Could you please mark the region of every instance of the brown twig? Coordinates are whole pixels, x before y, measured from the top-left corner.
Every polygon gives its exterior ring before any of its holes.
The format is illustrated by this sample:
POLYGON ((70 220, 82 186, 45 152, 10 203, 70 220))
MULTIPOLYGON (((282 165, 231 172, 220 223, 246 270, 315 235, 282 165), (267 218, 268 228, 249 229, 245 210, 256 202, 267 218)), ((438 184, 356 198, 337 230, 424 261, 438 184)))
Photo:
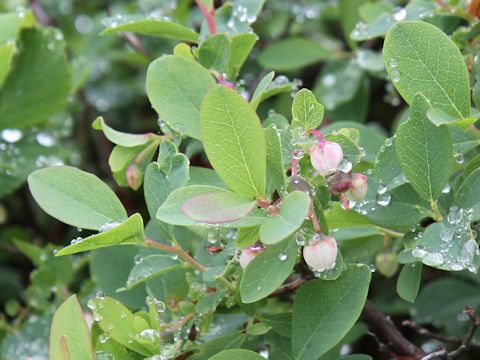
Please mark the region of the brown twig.
POLYGON ((399 355, 411 357, 413 359, 422 359, 426 354, 420 349, 403 336, 393 323, 370 301, 367 299, 365 306, 362 313, 362 317, 366 321, 370 328, 382 341, 384 343, 388 344, 393 352, 399 355))
POLYGON ((305 278, 300 277, 288 283, 281 286, 271 294, 270 293, 269 297, 279 296, 278 295, 290 292, 293 292, 306 282, 305 278))
POLYGON ((475 310, 471 307, 465 307, 464 313, 470 318, 471 324, 469 329, 465 337, 460 346, 456 349, 447 354, 447 358, 453 358, 459 355, 463 352, 467 350, 471 344, 473 338, 477 329, 480 325, 480 318, 477 317, 475 310))
POLYGON ((136 51, 140 54, 144 56, 147 60, 152 60, 153 56, 148 52, 139 39, 135 34, 131 33, 124 33, 119 36, 123 39, 136 51))
POLYGON ((39 23, 45 26, 50 26, 54 25, 54 23, 53 19, 49 17, 43 8, 39 0, 29 0, 30 7, 35 17, 39 23))
POLYGON ((406 320, 402 322, 402 325, 410 328, 420 335, 439 340, 440 341, 457 345, 462 343, 462 340, 455 336, 450 336, 434 333, 427 329, 417 324, 410 320, 406 320))

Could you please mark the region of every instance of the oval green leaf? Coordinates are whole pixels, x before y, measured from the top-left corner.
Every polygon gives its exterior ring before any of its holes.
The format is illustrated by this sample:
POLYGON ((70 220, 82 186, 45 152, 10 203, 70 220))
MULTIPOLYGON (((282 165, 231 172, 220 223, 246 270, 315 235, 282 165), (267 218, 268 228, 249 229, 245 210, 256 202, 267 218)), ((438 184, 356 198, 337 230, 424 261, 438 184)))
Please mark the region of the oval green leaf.
POLYGON ((127 214, 122 204, 111 189, 96 176, 69 166, 55 166, 34 171, 28 178, 29 188, 35 200, 46 213, 69 225, 87 229, 98 230, 106 223, 116 221, 123 221, 127 219, 127 214))
POLYGON ((229 187, 236 192, 246 196, 260 198, 265 195, 266 175, 266 145, 264 136, 258 116, 247 102, 237 93, 222 86, 217 86, 207 94, 201 108, 200 120, 205 151, 213 167, 229 187))
POLYGON ((93 352, 89 331, 86 323, 84 319, 82 310, 78 301, 76 295, 72 295, 58 308, 53 317, 50 334, 49 360, 63 359, 62 354, 67 354, 70 356, 65 359, 92 360, 95 358, 93 352))
POLYGON ((199 222, 214 224, 229 222, 235 221, 244 217, 255 207, 256 202, 234 193, 223 192, 200 194, 189 199, 184 203, 182 205, 182 211, 192 219, 199 222))
POLYGON ((280 211, 278 215, 271 217, 265 219, 261 226, 259 231, 260 239, 263 243, 268 245, 277 243, 288 237, 301 227, 307 215, 311 201, 309 195, 300 191, 294 191, 287 196, 279 205, 280 211))
POLYGON ((99 116, 93 121, 92 126, 95 130, 102 130, 108 140, 115 144, 125 147, 134 147, 146 144, 152 137, 153 133, 139 134, 131 134, 118 131, 115 130, 106 124, 103 117, 99 116))
POLYGON ((247 266, 241 280, 240 287, 241 298, 243 303, 253 303, 267 296, 277 289, 286 279, 291 273, 296 261, 297 253, 297 246, 295 240, 290 238, 269 247, 254 258, 247 266))
POLYGON ((241 349, 235 349, 231 350, 225 350, 209 358, 209 360, 261 360, 265 359, 262 356, 255 352, 249 350, 241 349))
POLYGON ((387 71, 394 85, 400 94, 410 105, 413 101, 416 93, 422 93, 430 101, 432 108, 437 108, 454 117, 461 118, 469 116, 470 112, 470 91, 468 71, 461 53, 453 41, 441 30, 435 26, 422 21, 405 21, 395 24, 388 32, 384 41, 383 56, 387 71))
POLYGON ((175 129, 189 136, 197 139, 201 138, 199 119, 200 106, 205 95, 216 83, 209 72, 199 64, 187 58, 180 56, 167 55, 159 58, 152 62, 147 70, 146 87, 147 93, 149 100, 161 119, 165 121, 175 129))
POLYGON ((360 315, 366 300, 371 276, 370 269, 366 266, 349 266, 339 279, 334 281, 314 280, 308 282, 297 291, 293 307, 292 340, 292 351, 295 360, 314 360, 319 358, 340 341, 354 325, 360 315))
POLYGON ((85 251, 92 250, 115 245, 123 245, 140 244, 144 242, 144 232, 143 219, 139 213, 133 215, 124 222, 120 224, 118 223, 107 223, 103 225, 109 230, 107 230, 80 240, 81 239, 77 239, 72 244, 58 251, 55 255, 60 256, 72 254, 85 251))

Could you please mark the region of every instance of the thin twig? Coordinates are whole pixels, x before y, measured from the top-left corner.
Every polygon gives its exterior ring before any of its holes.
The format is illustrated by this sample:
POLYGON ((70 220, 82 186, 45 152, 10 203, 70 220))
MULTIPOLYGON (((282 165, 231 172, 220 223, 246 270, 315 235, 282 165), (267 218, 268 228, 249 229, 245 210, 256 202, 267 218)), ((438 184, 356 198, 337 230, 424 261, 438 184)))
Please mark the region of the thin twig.
POLYGON ((399 355, 411 357, 413 359, 422 359, 426 354, 415 345, 405 338, 392 322, 369 300, 367 299, 365 306, 362 313, 362 317, 367 323, 372 331, 385 343, 389 345, 393 352, 399 355))
POLYGON ((144 56, 147 60, 152 60, 153 56, 148 52, 139 39, 135 34, 131 33, 124 33, 119 36, 122 38, 136 51, 140 54, 144 56))
POLYGON ((195 313, 193 312, 187 314, 172 326, 171 329, 172 333, 173 333, 182 327, 191 319, 195 316, 195 313))
POLYGON ((306 280, 305 279, 300 277, 288 283, 281 286, 271 294, 268 296, 271 297, 277 296, 284 293, 293 292, 306 282, 306 280))
POLYGON ((450 336, 434 333, 427 329, 417 324, 410 320, 406 320, 402 322, 402 325, 410 328, 419 334, 427 337, 436 339, 443 342, 454 344, 458 345, 462 343, 461 339, 455 336, 450 336))
MULTIPOLYGON (((190 264, 196 269, 200 271, 204 272, 209 269, 203 265, 196 260, 181 247, 179 246, 172 246, 160 243, 153 240, 145 236, 145 242, 147 246, 154 248, 177 255, 181 258, 186 262, 190 264)), ((235 291, 236 287, 225 278, 225 277, 221 275, 216 278, 219 282, 224 284, 229 290, 235 291)))
POLYGON ((471 322, 471 325, 461 345, 456 349, 448 354, 448 358, 453 358, 459 355, 463 352, 468 349, 471 343, 476 331, 480 324, 480 319, 476 315, 475 310, 471 307, 466 307, 464 312, 469 318, 471 322))
POLYGON ((443 349, 436 351, 425 356, 420 359, 421 360, 429 360, 434 359, 440 357, 446 357, 444 356, 448 354, 447 350, 443 349))
POLYGON ((215 18, 215 11, 214 6, 212 1, 212 5, 211 9, 208 9, 202 1, 203 0, 196 0, 196 3, 203 15, 206 21, 211 35, 213 35, 217 33, 215 18))

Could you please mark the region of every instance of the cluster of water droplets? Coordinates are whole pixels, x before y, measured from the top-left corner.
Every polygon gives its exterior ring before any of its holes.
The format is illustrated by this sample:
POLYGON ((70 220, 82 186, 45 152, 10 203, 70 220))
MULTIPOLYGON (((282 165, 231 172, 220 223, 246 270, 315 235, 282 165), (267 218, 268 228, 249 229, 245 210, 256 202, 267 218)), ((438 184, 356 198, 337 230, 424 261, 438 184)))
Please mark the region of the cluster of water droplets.
POLYGON ((431 266, 436 266, 455 271, 466 269, 473 273, 477 273, 477 262, 476 258, 480 255, 478 244, 476 240, 477 235, 476 231, 471 229, 470 224, 472 220, 474 209, 465 210, 454 205, 450 208, 445 220, 441 224, 442 228, 439 234, 440 245, 434 248, 425 246, 421 242, 423 234, 419 233, 415 240, 419 241, 421 245, 418 245, 412 249, 412 255, 420 260, 424 263, 431 266))
POLYGON ((300 87, 301 87, 303 83, 302 80, 295 78, 291 80, 288 77, 284 75, 280 75, 276 77, 275 77, 269 85, 268 84, 267 90, 277 89, 280 88, 287 87, 287 86, 291 88, 291 95, 293 98, 300 87))
POLYGON ((322 11, 326 4, 318 3, 305 3, 307 4, 299 3, 294 3, 291 9, 295 17, 296 22, 302 23, 306 20, 319 19, 321 15, 322 11))
POLYGON ((238 4, 233 7, 230 18, 227 22, 227 28, 234 33, 239 33, 237 32, 243 31, 252 32, 250 25, 254 23, 257 19, 256 14, 248 9, 248 7, 242 4, 238 4))

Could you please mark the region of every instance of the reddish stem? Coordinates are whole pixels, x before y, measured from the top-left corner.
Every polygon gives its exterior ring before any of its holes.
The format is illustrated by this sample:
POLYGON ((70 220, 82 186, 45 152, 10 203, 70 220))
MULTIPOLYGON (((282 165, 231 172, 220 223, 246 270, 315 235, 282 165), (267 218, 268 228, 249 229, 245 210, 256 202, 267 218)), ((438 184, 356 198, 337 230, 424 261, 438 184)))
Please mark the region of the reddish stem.
POLYGON ((345 210, 349 210, 350 208, 350 203, 348 199, 344 193, 341 193, 340 198, 341 196, 341 201, 345 210))
POLYGON ((309 133, 315 136, 315 138, 316 136, 319 142, 320 142, 324 141, 324 137, 322 133, 319 130, 313 129, 309 131, 309 133))
POLYGON ((213 4, 212 5, 211 9, 208 9, 202 1, 203 0, 196 0, 196 3, 203 15, 208 25, 209 30, 211 35, 212 35, 216 34, 217 30, 216 29, 215 14, 215 10, 213 4))

